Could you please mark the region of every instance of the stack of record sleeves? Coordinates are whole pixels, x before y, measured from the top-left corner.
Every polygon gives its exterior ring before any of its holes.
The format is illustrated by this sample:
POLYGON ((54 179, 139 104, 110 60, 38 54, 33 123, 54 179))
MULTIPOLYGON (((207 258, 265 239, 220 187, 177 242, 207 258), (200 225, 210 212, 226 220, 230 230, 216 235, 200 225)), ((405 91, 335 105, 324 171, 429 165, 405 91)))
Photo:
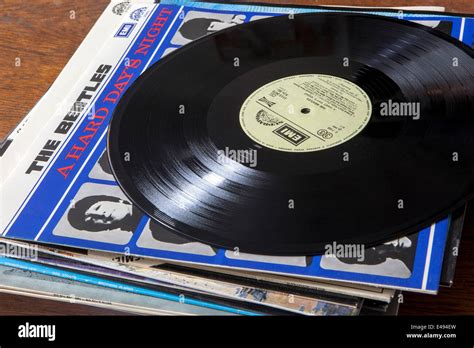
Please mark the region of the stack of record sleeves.
POLYGON ((466 208, 474 190, 474 17, 444 13, 388 9, 268 6, 167 0, 161 1, 112 1, 51 88, 0 147, 0 292, 85 304, 139 315, 312 315, 319 316, 396 315, 405 290, 436 294, 440 286, 452 285, 466 208))

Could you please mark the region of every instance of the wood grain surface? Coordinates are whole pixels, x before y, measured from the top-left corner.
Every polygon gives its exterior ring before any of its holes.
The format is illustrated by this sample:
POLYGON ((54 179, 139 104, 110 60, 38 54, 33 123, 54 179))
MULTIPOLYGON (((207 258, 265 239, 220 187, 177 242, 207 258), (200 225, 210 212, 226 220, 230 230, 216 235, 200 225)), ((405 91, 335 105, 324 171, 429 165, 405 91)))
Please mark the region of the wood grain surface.
MULTIPOLYGON (((110 0, 0 0, 0 139, 6 135, 29 111, 53 82, 107 5, 110 0)), ((404 301, 400 310, 400 315, 449 314, 474 314, 474 209, 468 209, 458 261, 455 283, 450 289, 443 288, 437 296, 411 293, 404 293, 404 301)), ((0 294, 0 315, 106 315, 123 313, 80 305, 42 300, 20 296, 0 294)), ((266 3, 320 5, 324 4, 350 6, 399 6, 422 5, 444 6, 448 12, 457 12, 474 13, 474 0, 387 0, 383 1, 371 0, 295 0, 291 1, 273 0, 260 0, 257 2, 266 3)))

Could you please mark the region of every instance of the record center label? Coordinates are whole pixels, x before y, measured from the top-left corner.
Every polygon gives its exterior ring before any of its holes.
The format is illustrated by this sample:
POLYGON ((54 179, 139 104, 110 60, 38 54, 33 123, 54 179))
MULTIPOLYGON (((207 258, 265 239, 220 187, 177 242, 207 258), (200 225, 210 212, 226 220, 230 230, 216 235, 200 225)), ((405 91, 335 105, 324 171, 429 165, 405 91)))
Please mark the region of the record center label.
POLYGON ((372 110, 372 106, 368 95, 356 84, 340 77, 320 74, 305 74, 291 76, 273 81, 254 91, 244 102, 240 111, 240 124, 245 133, 254 141, 259 144, 271 149, 288 152, 309 152, 322 150, 339 145, 351 139, 361 132, 369 122, 372 110))

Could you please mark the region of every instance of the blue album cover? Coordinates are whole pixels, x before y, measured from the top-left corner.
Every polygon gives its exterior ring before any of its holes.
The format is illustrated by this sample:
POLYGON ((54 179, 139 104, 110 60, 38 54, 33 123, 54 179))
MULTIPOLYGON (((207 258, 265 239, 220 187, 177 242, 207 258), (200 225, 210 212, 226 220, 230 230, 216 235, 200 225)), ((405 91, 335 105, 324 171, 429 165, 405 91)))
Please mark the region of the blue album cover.
MULTIPOLYGON (((38 156, 49 156, 47 162, 41 162, 41 157, 33 160, 26 171, 37 175, 34 185, 18 206, 13 207, 14 212, 2 222, 3 237, 143 256, 181 262, 268 272, 312 278, 337 280, 430 292, 436 292, 438 288, 445 244, 450 224, 448 217, 415 234, 366 250, 364 260, 332 256, 294 257, 252 255, 233 250, 218 249, 165 231, 134 207, 115 182, 108 163, 106 149, 107 127, 114 109, 121 95, 145 69, 165 55, 200 37, 227 27, 272 16, 336 10, 320 8, 298 8, 227 4, 164 0, 159 4, 143 3, 142 7, 127 11, 126 6, 113 8, 124 19, 119 27, 115 28, 108 39, 118 43, 122 40, 131 40, 116 64, 103 60, 98 66, 69 112, 57 126, 57 130, 64 132, 65 140, 58 143, 45 136, 45 146, 38 156)), ((441 13, 403 12, 395 10, 360 10, 364 12, 415 21, 441 30, 472 46, 474 33, 474 19, 441 13)), ((3 185, 15 185, 13 179, 3 185)))

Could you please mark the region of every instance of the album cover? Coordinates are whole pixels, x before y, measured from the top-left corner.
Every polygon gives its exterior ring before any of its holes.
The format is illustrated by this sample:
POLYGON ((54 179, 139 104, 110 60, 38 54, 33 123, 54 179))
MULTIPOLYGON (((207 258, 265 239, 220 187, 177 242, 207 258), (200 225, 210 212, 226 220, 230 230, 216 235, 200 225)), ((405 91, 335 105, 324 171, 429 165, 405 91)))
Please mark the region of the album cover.
POLYGON ((136 295, 131 296, 127 292, 62 278, 58 276, 45 275, 28 270, 8 266, 0 265, 0 279, 1 281, 0 292, 14 293, 22 295, 38 297, 57 300, 72 303, 84 304, 140 314, 155 315, 222 315, 222 312, 209 309, 205 309, 190 305, 186 305, 174 302, 143 295, 136 295))
POLYGON ((182 289, 178 290, 155 285, 141 284, 131 280, 127 282, 119 281, 113 277, 104 276, 99 277, 83 272, 74 272, 69 270, 56 267, 52 267, 34 262, 21 260, 14 258, 0 257, 0 265, 31 272, 45 276, 50 276, 57 277, 71 281, 75 281, 87 284, 97 285, 105 288, 123 291, 133 295, 142 295, 167 301, 174 303, 178 307, 183 304, 206 310, 212 310, 214 315, 220 314, 225 315, 229 314, 234 315, 257 316, 268 314, 282 313, 283 312, 272 308, 264 307, 242 302, 233 301, 225 298, 213 296, 199 292, 192 292, 182 289))
POLYGON ((176 289, 185 289, 212 294, 271 307, 301 314, 318 315, 323 313, 316 313, 312 310, 318 307, 320 302, 324 301, 354 309, 358 308, 361 301, 360 297, 370 298, 375 300, 389 302, 393 291, 386 289, 368 289, 355 285, 349 288, 330 284, 312 282, 310 286, 296 286, 275 281, 252 281, 252 276, 227 276, 223 273, 199 270, 197 275, 189 268, 161 263, 156 260, 149 260, 127 255, 104 253, 99 253, 87 255, 20 242, 1 239, 0 248, 12 251, 8 257, 26 260, 31 260, 38 263, 94 274, 109 276, 149 284, 155 284, 176 289), (336 291, 340 288, 346 291, 336 291), (346 299, 351 299, 349 304, 346 299))
MULTIPOLYGON (((331 309, 332 312, 336 309, 342 313, 351 314, 356 314, 361 300, 357 298, 351 298, 349 302, 347 298, 343 300, 335 295, 331 297, 319 295, 315 293, 311 294, 303 295, 295 293, 290 293, 274 288, 256 287, 246 284, 240 284, 236 282, 223 281, 191 275, 184 273, 174 272, 174 284, 180 282, 180 286, 154 279, 114 270, 74 261, 70 259, 64 259, 54 256, 39 255, 35 262, 43 264, 75 271, 121 279, 125 282, 130 281, 153 285, 157 285, 168 288, 200 292, 225 297, 232 299, 270 307, 298 314, 307 315, 327 315, 321 308, 331 309)), ((173 274, 172 272, 161 271, 164 273, 173 274)))
POLYGON ((263 273, 242 271, 223 268, 210 267, 188 264, 169 264, 159 260, 134 256, 89 250, 66 248, 62 248, 55 246, 46 246, 8 239, 0 239, 0 247, 5 244, 5 248, 19 248, 21 255, 15 256, 24 259, 29 259, 28 253, 43 253, 59 259, 67 259, 74 263, 86 264, 89 268, 97 267, 137 276, 144 278, 176 285, 183 285, 194 289, 198 289, 183 272, 187 269, 194 269, 204 272, 205 284, 206 291, 211 292, 220 290, 220 281, 213 282, 208 278, 213 274, 221 275, 225 282, 229 279, 227 275, 233 278, 236 283, 247 280, 259 283, 272 284, 278 288, 282 286, 296 289, 303 293, 309 293, 320 292, 337 294, 354 297, 371 299, 376 301, 389 302, 393 296, 395 290, 358 284, 350 284, 331 281, 326 281, 310 279, 295 278, 263 273), (170 270, 170 266, 176 268, 170 270))
POLYGON ((460 245, 464 222, 467 206, 459 209, 453 213, 444 255, 441 275, 440 282, 441 286, 451 287, 454 281, 455 272, 460 245))
MULTIPOLYGON (((163 56, 195 39, 224 28, 263 18, 282 14, 327 11, 322 9, 255 6, 167 1, 156 4, 150 1, 112 2, 78 51, 70 65, 79 59, 90 62, 72 81, 76 69, 67 67, 61 76, 58 85, 68 92, 60 108, 54 107, 54 97, 46 96, 2 145, 0 163, 2 168, 0 184, 1 207, 0 228, 3 237, 127 254, 193 264, 266 272, 317 279, 336 280, 436 293, 439 283, 443 253, 450 220, 448 216, 417 233, 367 250, 368 257, 363 261, 352 258, 342 258, 326 256, 308 257, 261 256, 242 253, 238 250, 217 249, 164 231, 132 205, 115 182, 105 159, 107 125, 120 96, 143 71, 163 56), (97 44, 96 57, 90 57, 87 49, 97 44)), ((474 23, 473 18, 464 18, 447 14, 415 13, 395 11, 363 10, 363 12, 421 22, 441 30, 451 30, 450 35, 472 45, 474 23)))

